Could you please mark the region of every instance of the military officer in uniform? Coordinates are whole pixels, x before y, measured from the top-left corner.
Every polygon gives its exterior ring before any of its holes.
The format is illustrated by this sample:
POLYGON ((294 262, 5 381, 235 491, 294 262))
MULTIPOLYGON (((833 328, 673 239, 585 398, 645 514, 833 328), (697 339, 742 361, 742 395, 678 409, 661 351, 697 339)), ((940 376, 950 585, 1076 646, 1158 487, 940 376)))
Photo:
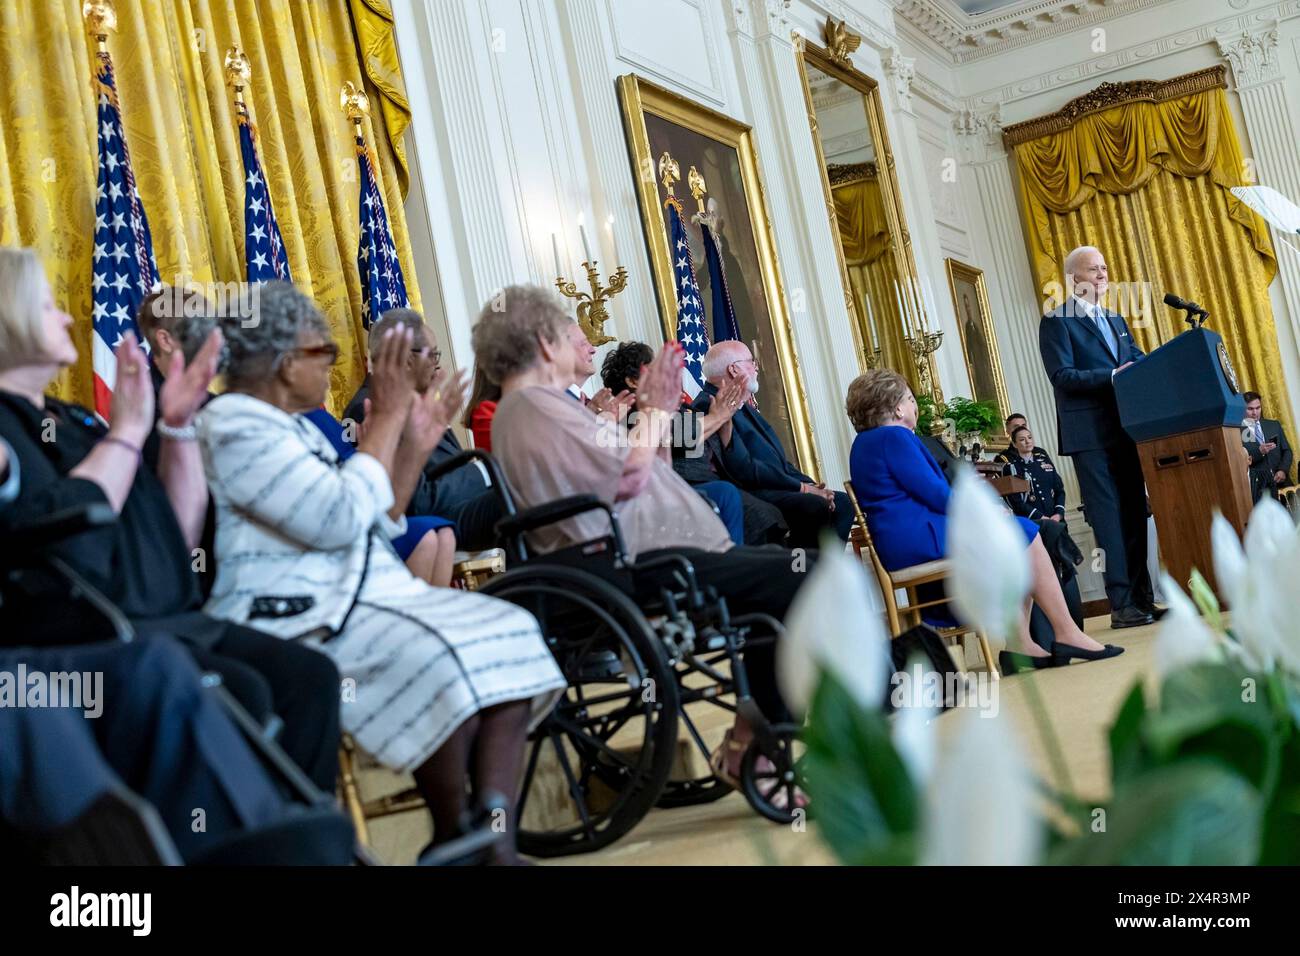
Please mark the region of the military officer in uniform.
POLYGON ((1066 495, 1063 482, 1049 455, 1035 445, 1032 433, 1026 425, 1012 428, 1010 449, 1002 454, 1010 457, 1005 463, 1004 474, 1022 478, 1029 482, 1029 491, 1007 496, 1005 500, 1016 515, 1038 522, 1044 546, 1052 560, 1062 587, 1062 591, 1073 618, 1082 627, 1082 604, 1074 569, 1083 562, 1083 555, 1069 534, 1066 522, 1066 495))
MULTIPOLYGON (((1010 463, 1021 455, 1013 440, 1006 449, 994 456, 994 462, 1005 465, 1010 463)), ((1014 413, 1005 420, 1005 426, 1008 436, 1012 435, 1019 427, 1028 427, 1027 417, 1020 413, 1014 413)), ((1034 445, 1032 449, 1033 456, 1038 459, 1050 461, 1050 457, 1044 449, 1038 446, 1034 445)))

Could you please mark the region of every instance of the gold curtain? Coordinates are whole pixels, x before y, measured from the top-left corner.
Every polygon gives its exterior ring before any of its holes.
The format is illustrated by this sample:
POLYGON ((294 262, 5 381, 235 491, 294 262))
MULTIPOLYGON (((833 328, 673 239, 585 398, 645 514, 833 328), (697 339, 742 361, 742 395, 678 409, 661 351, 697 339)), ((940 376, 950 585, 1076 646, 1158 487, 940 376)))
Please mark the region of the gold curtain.
POLYGON ((1060 266, 1069 250, 1083 244, 1098 246, 1106 256, 1112 283, 1109 305, 1129 317, 1138 344, 1148 352, 1186 328, 1182 316, 1161 304, 1164 293, 1171 291, 1200 303, 1211 312, 1210 327, 1223 336, 1244 387, 1262 393, 1267 414, 1282 421, 1290 434, 1295 434, 1267 288, 1276 272, 1276 260, 1265 222, 1228 192, 1231 186, 1245 185, 1243 158, 1222 88, 1214 87, 1160 102, 1131 102, 1078 118, 1070 127, 1014 146, 1030 257, 1045 299, 1064 282, 1060 266), (1131 294, 1121 299, 1125 282, 1131 294))
MULTIPOLYGON (((356 265, 359 219, 357 166, 350 123, 339 108, 339 89, 346 79, 366 86, 375 112, 362 126, 375 156, 397 250, 414 307, 420 304, 403 207, 405 176, 398 154, 405 106, 387 5, 379 0, 117 0, 118 30, 109 37, 127 141, 163 281, 231 282, 243 280, 243 174, 232 102, 221 69, 225 51, 234 42, 242 47, 253 69, 248 99, 258 134, 260 156, 295 282, 315 297, 343 350, 331 380, 331 406, 339 411, 364 376, 365 354, 361 325, 361 287, 356 265), (381 76, 382 91, 370 78, 381 76)), ((58 396, 90 404, 90 285, 97 151, 92 68, 94 41, 86 36, 78 0, 18 0, 0 6, 0 113, 8 119, 0 131, 0 198, 0 244, 33 246, 43 258, 56 300, 75 318, 74 337, 82 360, 58 378, 53 390, 58 396)))
POLYGON ((905 338, 898 300, 900 286, 897 258, 886 214, 883 195, 878 177, 868 176, 832 185, 832 194, 840 238, 850 283, 865 336, 869 335, 868 326, 874 323, 881 350, 881 365, 898 371, 917 389, 916 365, 905 338))

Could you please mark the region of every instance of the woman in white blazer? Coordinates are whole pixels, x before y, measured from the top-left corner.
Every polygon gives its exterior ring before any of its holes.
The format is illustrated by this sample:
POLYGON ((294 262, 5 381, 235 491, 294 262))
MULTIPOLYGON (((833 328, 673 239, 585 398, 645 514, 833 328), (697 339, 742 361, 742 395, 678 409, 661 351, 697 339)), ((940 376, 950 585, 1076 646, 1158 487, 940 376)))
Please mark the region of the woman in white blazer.
MULTIPOLYGON (((412 339, 407 329, 386 336, 373 365, 372 408, 354 456, 339 467, 335 450, 320 431, 301 416, 324 403, 338 349, 313 301, 286 282, 260 286, 256 321, 226 320, 226 393, 211 401, 199 418, 199 436, 217 515, 215 582, 207 612, 317 647, 333 658, 343 677, 341 722, 363 748, 388 767, 413 773, 434 817, 435 844, 456 837, 465 811, 468 764, 473 753, 476 790, 516 798, 530 716, 541 716, 565 683, 531 615, 511 604, 472 592, 432 587, 413 576, 388 543, 406 521, 400 516, 426 458, 459 408, 465 388, 462 378, 436 384, 417 398, 406 367, 412 339)), ((517 862, 513 839, 499 841, 498 862, 517 862)))

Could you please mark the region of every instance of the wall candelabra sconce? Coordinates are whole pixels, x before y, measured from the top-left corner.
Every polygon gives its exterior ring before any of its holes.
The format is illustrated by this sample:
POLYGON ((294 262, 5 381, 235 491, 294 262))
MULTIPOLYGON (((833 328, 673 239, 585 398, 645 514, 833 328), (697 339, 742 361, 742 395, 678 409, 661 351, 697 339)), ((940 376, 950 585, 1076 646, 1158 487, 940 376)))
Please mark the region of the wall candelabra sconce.
POLYGON ((586 260, 580 264, 586 273, 589 291, 580 291, 576 280, 567 279, 563 274, 556 235, 552 234, 553 251, 556 271, 556 287, 565 297, 577 299, 577 317, 579 325, 590 343, 597 347, 616 340, 604 332, 604 324, 610 318, 606 304, 626 288, 628 276, 625 266, 618 266, 606 286, 602 285, 598 268, 598 261, 593 258, 589 247, 584 226, 579 222, 579 229, 586 260))
POLYGON ((941 405, 943 400, 942 393, 937 383, 938 378, 935 373, 932 356, 942 344, 943 330, 918 330, 913 334, 907 335, 906 340, 916 363, 920 392, 932 398, 937 405, 941 405))

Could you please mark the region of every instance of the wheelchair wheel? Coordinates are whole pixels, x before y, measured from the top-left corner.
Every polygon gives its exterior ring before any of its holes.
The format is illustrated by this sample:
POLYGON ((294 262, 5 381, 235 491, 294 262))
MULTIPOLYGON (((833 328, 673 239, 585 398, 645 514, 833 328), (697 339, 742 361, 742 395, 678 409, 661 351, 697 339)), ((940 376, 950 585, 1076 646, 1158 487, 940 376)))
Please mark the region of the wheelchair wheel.
POLYGON ((699 725, 718 705, 707 697, 699 696, 699 690, 680 684, 682 676, 679 671, 679 733, 685 740, 685 754, 679 753, 679 758, 698 760, 698 767, 706 770, 703 776, 694 776, 681 772, 681 768, 675 767, 657 803, 660 808, 672 808, 707 804, 720 799, 732 792, 731 788, 716 778, 707 767, 712 750, 720 740, 706 741, 699 725))
POLYGON ((515 568, 485 584, 481 592, 515 603, 535 616, 569 686, 554 707, 530 735, 520 801, 518 844, 521 852, 543 858, 594 851, 612 843, 635 826, 655 804, 672 770, 679 705, 675 675, 663 657, 657 637, 634 602, 612 585, 578 569, 536 561, 515 568))
POLYGON ((797 788, 806 792, 801 767, 802 746, 799 739, 800 729, 796 724, 774 724, 764 733, 757 734, 742 758, 740 777, 743 794, 756 812, 775 823, 790 824, 801 816, 805 819, 809 813, 807 807, 800 808, 796 800, 797 788), (766 758, 762 765, 759 758, 766 758))

